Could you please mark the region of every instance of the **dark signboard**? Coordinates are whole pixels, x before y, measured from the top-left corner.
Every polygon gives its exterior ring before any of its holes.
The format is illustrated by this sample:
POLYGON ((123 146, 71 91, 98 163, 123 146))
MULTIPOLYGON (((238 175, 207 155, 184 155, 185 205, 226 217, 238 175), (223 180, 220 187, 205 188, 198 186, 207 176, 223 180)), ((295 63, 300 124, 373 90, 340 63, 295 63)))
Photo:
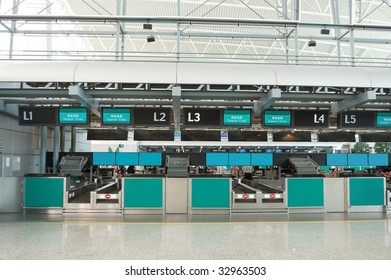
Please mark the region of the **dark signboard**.
POLYGON ((20 106, 19 109, 19 125, 58 125, 58 108, 56 107, 26 107, 20 106))
POLYGON ((311 127, 315 128, 318 127, 327 128, 329 125, 329 111, 327 110, 297 110, 293 111, 293 127, 311 127))
POLYGON ((221 126, 221 111, 220 109, 216 109, 194 108, 184 108, 183 111, 184 121, 184 125, 187 126, 221 126))
POLYGON ((338 123, 340 128, 374 128, 375 126, 375 113, 377 112, 371 111, 348 111, 337 115, 339 120, 338 123))
POLYGON ((147 125, 156 126, 169 126, 171 123, 171 108, 159 108, 155 107, 157 108, 132 108, 133 112, 133 124, 136 126, 143 126, 147 125))

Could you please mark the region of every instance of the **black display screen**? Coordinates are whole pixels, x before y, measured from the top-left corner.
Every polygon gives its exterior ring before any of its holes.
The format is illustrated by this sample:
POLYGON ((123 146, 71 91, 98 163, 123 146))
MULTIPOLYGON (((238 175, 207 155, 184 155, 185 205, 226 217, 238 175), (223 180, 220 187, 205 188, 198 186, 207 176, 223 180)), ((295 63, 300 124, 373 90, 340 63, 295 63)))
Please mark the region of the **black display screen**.
POLYGON ((87 140, 128 140, 128 132, 127 130, 119 129, 90 129, 88 130, 87 131, 87 140))
POLYGON ((322 133, 318 134, 318 141, 321 142, 355 142, 355 133, 353 132, 331 132, 327 133, 322 133))
POLYGON ((311 132, 301 131, 297 131, 295 132, 277 132, 273 133, 273 141, 277 141, 288 142, 292 141, 293 142, 298 142, 296 141, 303 142, 310 142, 311 140, 311 132))
POLYGON ((265 131, 228 131, 228 140, 231 141, 262 141, 266 142, 267 140, 267 132, 265 131))
POLYGON ((134 140, 154 141, 173 141, 174 139, 174 131, 172 130, 135 130, 134 133, 134 140))
POLYGON ((181 132, 181 140, 184 141, 220 141, 221 139, 221 135, 220 131, 195 131, 191 130, 187 131, 185 130, 181 132))

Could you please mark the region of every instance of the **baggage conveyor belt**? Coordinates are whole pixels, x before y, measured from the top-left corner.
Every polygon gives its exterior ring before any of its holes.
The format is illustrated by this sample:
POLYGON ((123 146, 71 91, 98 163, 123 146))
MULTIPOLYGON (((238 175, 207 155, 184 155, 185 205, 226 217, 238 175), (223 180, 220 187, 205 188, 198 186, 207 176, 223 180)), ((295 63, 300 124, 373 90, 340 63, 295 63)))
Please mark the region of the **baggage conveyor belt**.
MULTIPOLYGON (((255 183, 250 186, 239 181, 235 186, 232 187, 232 212, 287 212, 287 208, 285 204, 284 193, 282 190, 268 185, 264 183, 255 183)), ((252 183, 254 182, 248 181, 244 181, 247 183, 252 183)))
POLYGON ((279 189, 272 187, 262 183, 258 183, 253 187, 255 188, 261 191, 263 192, 261 193, 283 193, 283 191, 279 189))

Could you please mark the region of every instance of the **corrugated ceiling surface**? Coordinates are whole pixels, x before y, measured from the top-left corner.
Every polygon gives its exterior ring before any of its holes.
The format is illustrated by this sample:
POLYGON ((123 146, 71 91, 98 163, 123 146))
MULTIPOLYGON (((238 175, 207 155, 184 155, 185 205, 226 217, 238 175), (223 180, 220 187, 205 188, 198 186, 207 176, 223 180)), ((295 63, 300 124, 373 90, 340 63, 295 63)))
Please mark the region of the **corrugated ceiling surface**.
MULTIPOLYGON (((178 0, 105 0, 26 0, 20 2, 16 10, 12 8, 12 1, 0 1, 0 13, 11 14, 15 12, 22 14, 95 15, 120 15, 145 17, 178 16, 241 19, 295 20, 295 0, 263 0, 180 0, 178 9, 178 0), (121 7, 125 2, 126 8, 121 7)), ((180 24, 181 33, 179 50, 184 53, 192 53, 194 58, 219 57, 251 59, 253 54, 257 59, 274 59, 282 63, 287 59, 277 56, 294 55, 295 46, 293 29, 280 27, 197 24, 180 24)), ((341 61, 348 60, 351 55, 349 29, 332 29, 329 35, 320 34, 320 29, 300 26, 298 33, 298 53, 307 63, 330 63, 330 57, 337 56, 337 40, 340 36, 340 49, 341 61), (316 47, 308 47, 308 40, 316 40, 316 47)), ((126 52, 155 52, 169 55, 177 50, 176 24, 153 24, 153 30, 144 30, 141 23, 125 23, 122 28, 126 32, 123 49, 126 52), (151 35, 155 36, 155 42, 147 43, 146 38, 151 35)), ((79 42, 70 44, 70 48, 94 51, 116 51, 116 23, 83 22, 74 24, 55 23, 50 26, 41 26, 48 33, 36 36, 36 40, 51 36, 49 31, 55 31, 63 36, 68 36, 67 31, 74 32, 73 36, 81 36, 85 47, 79 47, 79 42)), ((300 23, 335 24, 350 24, 350 0, 327 1, 322 0, 300 1, 300 23)), ((391 32, 356 29, 354 33, 355 55, 363 61, 374 57, 388 58, 391 44, 391 32)), ((391 25, 391 5, 386 1, 357 0, 353 2, 353 23, 391 25)), ((36 29, 37 25, 27 23, 18 25, 21 36, 29 36, 22 32, 36 29)), ((61 45, 59 38, 52 37, 53 45, 61 45)), ((46 41, 41 48, 45 49, 46 41)), ((20 38, 15 40, 24 41, 20 38)))

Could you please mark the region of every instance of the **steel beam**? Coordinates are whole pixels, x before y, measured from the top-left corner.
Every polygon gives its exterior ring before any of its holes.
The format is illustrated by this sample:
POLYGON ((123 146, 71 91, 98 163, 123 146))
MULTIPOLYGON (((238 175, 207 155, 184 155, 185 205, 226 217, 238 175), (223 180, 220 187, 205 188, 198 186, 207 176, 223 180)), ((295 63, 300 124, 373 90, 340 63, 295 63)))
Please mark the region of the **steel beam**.
POLYGON ((355 98, 347 100, 343 100, 337 103, 331 105, 330 115, 335 115, 341 112, 348 110, 352 108, 358 107, 368 102, 368 101, 372 101, 376 100, 376 93, 373 91, 367 91, 356 96, 355 98))
POLYGON ((61 136, 60 127, 55 125, 53 133, 54 134, 53 141, 53 169, 52 173, 57 173, 58 171, 59 156, 61 139, 61 136))
POLYGON ((0 112, 7 114, 14 117, 18 117, 18 106, 13 104, 9 104, 5 102, 3 101, 5 100, 0 100, 0 112))
POLYGON ((281 89, 277 89, 279 88, 275 89, 271 89, 266 96, 254 103, 254 108, 253 110, 255 115, 257 116, 261 115, 261 113, 272 105, 272 104, 281 99, 281 89))
POLYGON ((81 104, 86 107, 90 109, 93 113, 99 117, 101 116, 101 114, 99 110, 99 102, 95 99, 89 95, 81 88, 77 86, 69 86, 69 96, 70 96, 77 100, 81 104))
POLYGON ((1 89, 0 90, 0 97, 4 98, 5 97, 9 97, 16 98, 20 97, 27 98, 37 98, 41 97, 50 98, 67 98, 68 96, 68 90, 52 89, 13 89, 15 88, 7 89, 3 88, 1 89))
POLYGON ((180 127, 181 105, 181 87, 177 86, 174 86, 172 89, 172 99, 173 109, 174 123, 175 131, 180 131, 180 127))
POLYGON ((40 129, 40 173, 46 173, 46 160, 47 142, 47 126, 41 126, 40 129))

